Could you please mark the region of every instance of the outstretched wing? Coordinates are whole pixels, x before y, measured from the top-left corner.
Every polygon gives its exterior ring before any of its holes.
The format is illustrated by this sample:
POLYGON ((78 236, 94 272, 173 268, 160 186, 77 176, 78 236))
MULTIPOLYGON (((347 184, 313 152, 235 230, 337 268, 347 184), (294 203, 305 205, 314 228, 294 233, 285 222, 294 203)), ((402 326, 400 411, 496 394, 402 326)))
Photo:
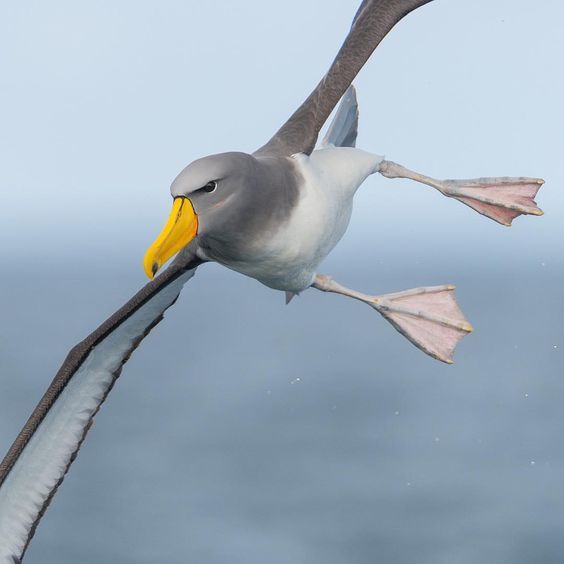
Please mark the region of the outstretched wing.
POLYGON ((157 278, 149 283, 90 335, 71 350, 57 374, 0 465, 0 564, 19 562, 24 553, 37 525, 78 452, 95 416, 133 351, 150 331, 163 317, 164 312, 176 301, 185 282, 193 276, 200 261, 192 260, 185 261, 177 260, 157 278))
POLYGON ((336 105, 374 50, 395 24, 410 12, 433 0, 364 0, 357 12, 350 31, 330 68, 317 86, 305 101, 269 141, 254 154, 263 155, 270 154, 281 155, 289 155, 301 152, 309 155, 314 149, 319 131, 336 105))

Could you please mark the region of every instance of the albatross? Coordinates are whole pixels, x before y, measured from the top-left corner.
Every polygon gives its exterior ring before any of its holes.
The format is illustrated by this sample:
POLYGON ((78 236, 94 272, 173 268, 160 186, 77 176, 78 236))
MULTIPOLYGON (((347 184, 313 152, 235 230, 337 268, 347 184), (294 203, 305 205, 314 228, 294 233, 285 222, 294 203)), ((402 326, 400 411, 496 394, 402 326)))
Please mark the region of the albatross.
POLYGON ((432 0, 363 0, 354 18, 349 32, 332 65, 312 92, 268 142, 251 154, 232 151, 195 160, 179 173, 171 185, 172 211, 160 235, 147 251, 142 265, 150 281, 123 306, 73 348, 0 464, 0 564, 20 562, 40 521, 80 448, 93 420, 133 351, 176 301, 184 285, 206 262, 216 262, 286 294, 286 302, 309 288, 350 297, 371 306, 416 347, 439 361, 450 363, 457 343, 473 329, 456 303, 452 284, 404 290, 389 294, 369 295, 346 287, 318 270, 320 264, 345 233, 351 216, 354 195, 366 178, 377 173, 391 179, 407 178, 433 188, 501 224, 508 225, 521 214, 542 215, 534 200, 543 180, 534 178, 496 177, 461 180, 436 180, 378 155, 357 148, 358 106, 352 81, 385 36, 401 18, 432 0), (335 116, 322 141, 318 143, 319 132, 335 109, 335 116))

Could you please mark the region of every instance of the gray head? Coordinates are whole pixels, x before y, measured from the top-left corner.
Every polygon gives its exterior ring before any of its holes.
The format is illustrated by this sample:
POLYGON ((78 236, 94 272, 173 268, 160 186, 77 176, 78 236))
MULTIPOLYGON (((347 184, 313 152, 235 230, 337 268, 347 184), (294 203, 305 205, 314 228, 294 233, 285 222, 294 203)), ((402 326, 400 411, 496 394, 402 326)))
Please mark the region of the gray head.
POLYGON ((234 215, 234 209, 240 207, 242 201, 246 199, 244 195, 253 190, 257 173, 257 160, 249 154, 238 152, 228 152, 205 157, 195 160, 182 170, 171 185, 171 193, 174 198, 183 197, 189 199, 198 218, 198 233, 200 237, 207 233, 214 231, 214 227, 225 226, 227 218, 234 215))
POLYGON ((149 278, 171 257, 193 240, 208 258, 222 262, 244 259, 274 222, 289 214, 289 209, 297 197, 297 190, 294 167, 290 165, 287 159, 281 160, 255 157, 246 153, 230 152, 205 157, 192 162, 176 177, 171 186, 171 193, 174 199, 172 212, 166 225, 161 234, 145 254, 144 266, 149 278))

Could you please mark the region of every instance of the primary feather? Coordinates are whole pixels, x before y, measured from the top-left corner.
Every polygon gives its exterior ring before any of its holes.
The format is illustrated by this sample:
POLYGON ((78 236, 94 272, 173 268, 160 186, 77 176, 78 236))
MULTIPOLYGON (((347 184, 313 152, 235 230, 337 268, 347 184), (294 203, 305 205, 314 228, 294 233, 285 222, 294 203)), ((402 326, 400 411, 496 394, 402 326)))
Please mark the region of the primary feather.
POLYGON ((4 460, 0 475, 0 564, 10 564, 22 557, 38 522, 57 490, 82 443, 94 417, 120 373, 123 365, 140 342, 161 319, 164 313, 176 300, 183 286, 195 273, 195 269, 189 269, 179 274, 122 320, 108 333, 96 342, 85 356, 32 432, 34 415, 29 421, 8 455, 4 460))

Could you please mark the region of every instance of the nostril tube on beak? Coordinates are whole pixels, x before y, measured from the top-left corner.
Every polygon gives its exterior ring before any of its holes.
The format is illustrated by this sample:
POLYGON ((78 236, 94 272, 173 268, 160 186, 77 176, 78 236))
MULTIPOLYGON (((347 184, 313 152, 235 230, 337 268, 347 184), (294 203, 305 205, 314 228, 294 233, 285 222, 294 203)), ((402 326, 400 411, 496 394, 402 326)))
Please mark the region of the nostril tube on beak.
POLYGON ((191 202, 187 197, 176 197, 173 201, 173 207, 166 224, 160 234, 145 254, 143 261, 143 268, 148 278, 152 279, 163 264, 194 239, 197 233, 198 227, 198 219, 191 202))

